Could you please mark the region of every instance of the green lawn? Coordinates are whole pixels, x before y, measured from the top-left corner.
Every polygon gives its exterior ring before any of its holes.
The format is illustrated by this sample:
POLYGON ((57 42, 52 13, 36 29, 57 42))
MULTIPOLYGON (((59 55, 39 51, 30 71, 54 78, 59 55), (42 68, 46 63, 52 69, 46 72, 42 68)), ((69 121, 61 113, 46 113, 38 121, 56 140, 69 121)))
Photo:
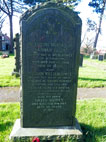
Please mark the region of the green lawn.
POLYGON ((89 59, 84 58, 83 67, 80 67, 79 70, 79 74, 78 87, 92 88, 99 87, 106 87, 106 61, 101 61, 89 59))
POLYGON ((12 73, 15 66, 14 63, 15 65, 14 56, 10 56, 9 58, 1 58, 0 56, 0 87, 16 86, 18 86, 20 85, 20 79, 15 77, 16 76, 12 76, 12 73))
MULTIPOLYGON (((79 68, 79 72, 78 87, 90 88, 101 87, 106 87, 106 61, 102 61, 87 59, 89 58, 84 58, 84 60, 83 67, 81 67, 79 68)), ((14 56, 10 56, 9 58, 2 59, 0 56, 0 87, 6 87, 11 86, 9 87, 18 86, 20 85, 20 78, 16 78, 16 77, 11 75, 14 68, 14 56)))
MULTIPOLYGON (((76 117, 80 123, 83 132, 83 136, 84 142, 106 142, 106 99, 96 99, 92 100, 88 100, 78 101, 77 104, 77 108, 76 117)), ((9 140, 8 138, 11 131, 14 123, 17 118, 20 118, 20 114, 19 112, 20 110, 19 103, 10 103, 6 104, 0 104, 0 142, 9 142, 9 140)))
POLYGON ((83 131, 84 137, 84 142, 106 142, 106 99, 91 99, 93 100, 89 99, 91 100, 86 100, 78 101, 77 104, 77 108, 76 119, 77 117, 81 125, 83 131))
POLYGON ((0 142, 9 142, 9 135, 11 131, 15 120, 20 117, 19 112, 20 108, 19 110, 19 104, 17 103, 13 104, 7 103, 9 104, 0 104, 0 142))

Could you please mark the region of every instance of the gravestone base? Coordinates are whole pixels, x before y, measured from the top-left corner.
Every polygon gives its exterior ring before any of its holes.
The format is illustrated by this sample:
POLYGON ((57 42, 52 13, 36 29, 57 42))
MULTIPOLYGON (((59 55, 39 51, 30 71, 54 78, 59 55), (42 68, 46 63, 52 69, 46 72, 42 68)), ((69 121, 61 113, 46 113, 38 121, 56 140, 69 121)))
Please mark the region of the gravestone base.
POLYGON ((32 142, 34 138, 38 137, 39 138, 41 142, 51 141, 53 142, 57 142, 58 140, 58 142, 62 141, 67 142, 65 141, 70 140, 70 142, 71 142, 72 139, 72 142, 77 142, 75 141, 82 142, 82 132, 79 124, 77 120, 76 121, 76 125, 74 126, 67 126, 48 128, 21 128, 20 123, 20 119, 17 119, 14 126, 12 131, 10 135, 10 141, 13 142, 24 142, 22 141, 28 142, 32 142))

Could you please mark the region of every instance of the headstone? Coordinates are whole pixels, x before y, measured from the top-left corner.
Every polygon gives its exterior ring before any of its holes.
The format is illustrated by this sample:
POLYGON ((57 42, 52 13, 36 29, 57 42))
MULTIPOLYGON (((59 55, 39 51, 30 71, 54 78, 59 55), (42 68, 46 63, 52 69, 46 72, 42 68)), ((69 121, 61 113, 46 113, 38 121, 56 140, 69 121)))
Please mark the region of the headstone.
POLYGON ((102 55, 98 55, 98 59, 99 61, 103 61, 104 60, 104 56, 102 55))
POLYGON ((83 65, 83 54, 80 54, 80 61, 79 66, 82 67, 83 65))
POLYGON ((104 53, 104 60, 106 60, 106 53, 104 53))
POLYGON ((27 142, 33 141, 33 137, 38 137, 42 140, 61 140, 61 138, 66 138, 75 135, 79 138, 82 134, 80 130, 80 127, 76 121, 75 117, 76 107, 77 84, 78 76, 79 61, 80 51, 81 27, 81 21, 77 14, 71 10, 67 7, 60 4, 52 3, 47 3, 47 4, 36 9, 33 8, 32 10, 25 13, 21 20, 21 36, 22 44, 21 53, 22 57, 21 83, 21 124, 17 121, 14 127, 18 124, 18 130, 11 133, 11 138, 13 142, 17 139, 21 138, 20 139, 24 137, 27 142))
POLYGON ((92 59, 98 59, 98 55, 91 54, 90 57, 92 59))
POLYGON ((19 76, 20 72, 20 47, 19 36, 21 36, 17 33, 14 40, 14 48, 15 52, 14 50, 15 54, 15 68, 12 73, 12 75, 14 75, 19 76))

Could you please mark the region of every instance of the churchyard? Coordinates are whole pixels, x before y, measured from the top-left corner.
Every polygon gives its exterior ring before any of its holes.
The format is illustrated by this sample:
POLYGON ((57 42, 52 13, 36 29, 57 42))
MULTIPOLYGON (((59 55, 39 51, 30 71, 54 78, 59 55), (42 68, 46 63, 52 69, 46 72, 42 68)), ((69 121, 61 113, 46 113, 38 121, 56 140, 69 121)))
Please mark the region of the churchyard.
POLYGON ((20 20, 21 25, 21 44, 18 38, 18 44, 21 49, 20 51, 16 51, 19 58, 15 57, 16 61, 12 55, 8 58, 0 58, 0 87, 20 87, 20 103, 0 103, 0 142, 8 141, 15 142, 90 142, 106 142, 106 112, 105 114, 106 100, 104 99, 76 100, 77 94, 77 88, 87 88, 106 87, 106 61, 102 61, 92 60, 84 56, 83 66, 79 68, 80 47, 81 39, 81 28, 82 24, 81 20, 77 14, 66 6, 59 4, 50 2, 39 7, 35 7, 23 15, 20 20), (12 72, 18 72, 21 77, 17 77, 17 74, 12 76, 12 72), (21 62, 21 71, 20 68, 20 64, 18 70, 16 66, 21 62), (21 78, 21 84, 19 83, 21 78), (78 86, 76 85, 78 80, 78 86), (78 67, 79 69, 79 75, 78 72, 78 67))
MULTIPOLYGON (((92 142, 106 142, 106 135, 105 137, 106 129, 106 112, 105 114, 106 100, 104 99, 93 99, 91 100, 77 100, 77 107, 76 116, 78 119, 82 129, 84 137, 84 141, 87 142, 91 141, 92 142)), ((84 58, 83 65, 84 66, 79 68, 79 72, 78 87, 81 88, 81 87, 88 88, 102 87, 106 87, 106 61, 99 61, 96 59, 92 59, 85 57, 84 58)), ((14 123, 17 118, 20 118, 20 104, 18 103, 1 103, 0 106, 0 142, 5 142, 3 141, 9 142, 9 136, 12 129, 14 123)), ((14 68, 14 62, 15 64, 14 56, 12 55, 9 56, 11 57, 3 59, 1 57, 0 60, 0 87, 11 87, 20 86, 20 77, 16 77, 11 75, 12 72, 14 68)))
MULTIPOLYGON (((84 134, 84 138, 85 142, 90 142, 88 141, 97 142, 105 142, 106 140, 105 134, 106 132, 106 122, 105 118, 106 118, 105 110, 106 104, 106 100, 102 99, 95 99, 91 100, 87 100, 77 101, 77 109, 76 116, 81 124, 82 130, 84 134)), ((101 62, 97 60, 92 60, 88 58, 84 58, 84 60, 83 67, 80 67, 79 70, 80 77, 85 78, 86 78, 86 83, 85 85, 85 81, 83 78, 81 85, 82 85, 86 87, 101 87, 101 84, 104 84, 104 87, 106 87, 105 84, 106 83, 105 76, 105 68, 106 62, 101 62), (99 86, 94 86, 90 85, 90 86, 86 86, 87 84, 89 85, 90 81, 89 77, 93 79, 95 83, 91 83, 94 85, 96 84, 99 86), (100 72, 97 68, 101 66, 101 70, 100 72), (94 67, 91 66, 94 65, 94 67), (83 76, 83 77, 81 76, 82 74, 83 76), (97 79, 94 79, 96 78, 97 76, 97 79), (100 80, 98 80, 99 77, 100 80), (102 70, 102 75, 101 73, 102 70), (91 74, 94 73, 93 75, 91 74), (88 76, 88 80, 87 78, 88 76)), ((9 142, 9 135, 13 126, 14 123, 17 118, 20 118, 20 107, 19 103, 7 103, 5 104, 0 104, 0 119, 1 117, 0 124, 0 138, 1 142, 5 142, 3 141, 9 142)), ((4 79, 2 80, 5 81, 1 83, 1 86, 8 87, 15 86, 19 86, 20 78, 18 77, 17 79, 15 76, 11 76, 11 73, 14 67, 14 56, 10 56, 9 58, 3 59, 0 58, 0 73, 2 73, 1 76, 0 80, 4 79), (14 81, 16 82, 16 85, 13 84, 15 84, 14 81), (8 71, 7 69, 8 66, 8 71), (10 77, 10 81, 9 79, 10 77)))
MULTIPOLYGON (((87 142, 91 141, 92 142, 106 142, 106 135, 105 137, 106 131, 106 115, 105 111, 106 105, 106 100, 104 99, 95 99, 89 100, 77 100, 77 107, 76 116, 79 121, 79 124, 80 122, 83 133, 84 141, 87 142)), ((84 66, 79 68, 79 72, 78 87, 81 88, 81 87, 85 88, 106 87, 106 61, 99 61, 96 59, 93 60, 89 58, 85 57, 84 58, 83 65, 84 66)), ((1 103, 0 106, 0 142, 5 142, 3 141, 9 142, 9 136, 12 129, 14 123, 17 118, 20 118, 20 104, 18 103, 1 103)), ((11 75, 12 72, 14 68, 14 57, 12 54, 9 58, 5 58, 5 59, 0 58, 0 87, 15 87, 15 86, 19 87, 20 85, 20 77, 16 77, 11 75)))
MULTIPOLYGON (((83 67, 80 67, 79 69, 78 86, 79 88, 83 87, 81 88, 91 88, 102 87, 106 87, 106 60, 102 61, 98 61, 97 59, 93 59, 93 60, 88 57, 85 56, 84 58, 83 67)), ((15 86, 19 87, 20 85, 20 77, 16 77, 11 75, 15 66, 14 63, 15 65, 15 60, 13 55, 9 55, 11 56, 9 58, 5 58, 5 59, 0 58, 0 87, 15 87, 15 86)))

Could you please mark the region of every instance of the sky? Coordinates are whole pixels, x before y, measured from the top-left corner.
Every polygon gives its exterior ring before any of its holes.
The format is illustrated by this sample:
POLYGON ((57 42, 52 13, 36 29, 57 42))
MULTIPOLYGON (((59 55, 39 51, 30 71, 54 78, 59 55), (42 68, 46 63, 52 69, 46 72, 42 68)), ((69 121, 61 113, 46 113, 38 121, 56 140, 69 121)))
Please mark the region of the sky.
MULTIPOLYGON (((82 20, 82 39, 85 33, 87 28, 86 23, 86 19, 89 18, 93 20, 97 23, 98 23, 98 16, 97 14, 93 12, 93 8, 91 8, 88 6, 89 0, 82 0, 81 2, 76 9, 76 11, 80 11, 80 14, 79 15, 82 20)), ((104 21, 103 19, 102 26, 102 33, 103 34, 99 35, 98 46, 97 44, 98 48, 106 48, 106 42, 105 44, 106 35, 106 31, 105 33, 106 25, 105 27, 106 23, 106 18, 104 21)), ((20 15, 18 13, 17 18, 15 15, 13 18, 13 24, 14 36, 17 32, 18 34, 20 30, 19 23, 19 19, 20 15)), ((7 20, 6 20, 2 30, 4 32, 2 33, 7 33, 8 37, 9 35, 9 28, 8 17, 7 20)), ((87 36, 92 39, 93 38, 95 37, 95 33, 93 31, 92 33, 88 33, 87 36)))
MULTIPOLYGON (((20 32, 19 21, 20 14, 16 15, 18 16, 13 16, 13 30, 14 32, 13 33, 15 37, 15 34, 20 32)), ((8 17, 7 17, 3 25, 2 32, 7 34, 9 36, 10 35, 9 26, 9 21, 8 17)))
MULTIPOLYGON (((82 23, 82 39, 85 33, 87 28, 86 23, 86 19, 89 18, 92 20, 93 20, 98 24, 99 19, 98 21, 99 16, 94 12, 93 13, 93 8, 89 7, 88 4, 90 0, 82 0, 82 1, 79 5, 76 10, 80 11, 79 17, 80 16, 82 20, 83 25, 82 23)), ((104 18, 103 17, 102 28, 101 36, 100 34, 99 37, 97 47, 100 48, 105 48, 106 50, 106 41, 105 43, 106 39, 106 30, 105 32, 106 28, 106 19, 104 18)), ((88 33, 88 37, 90 38, 94 38, 96 33, 92 32, 93 33, 88 33)), ((105 14, 106 16, 106 11, 105 14)))

